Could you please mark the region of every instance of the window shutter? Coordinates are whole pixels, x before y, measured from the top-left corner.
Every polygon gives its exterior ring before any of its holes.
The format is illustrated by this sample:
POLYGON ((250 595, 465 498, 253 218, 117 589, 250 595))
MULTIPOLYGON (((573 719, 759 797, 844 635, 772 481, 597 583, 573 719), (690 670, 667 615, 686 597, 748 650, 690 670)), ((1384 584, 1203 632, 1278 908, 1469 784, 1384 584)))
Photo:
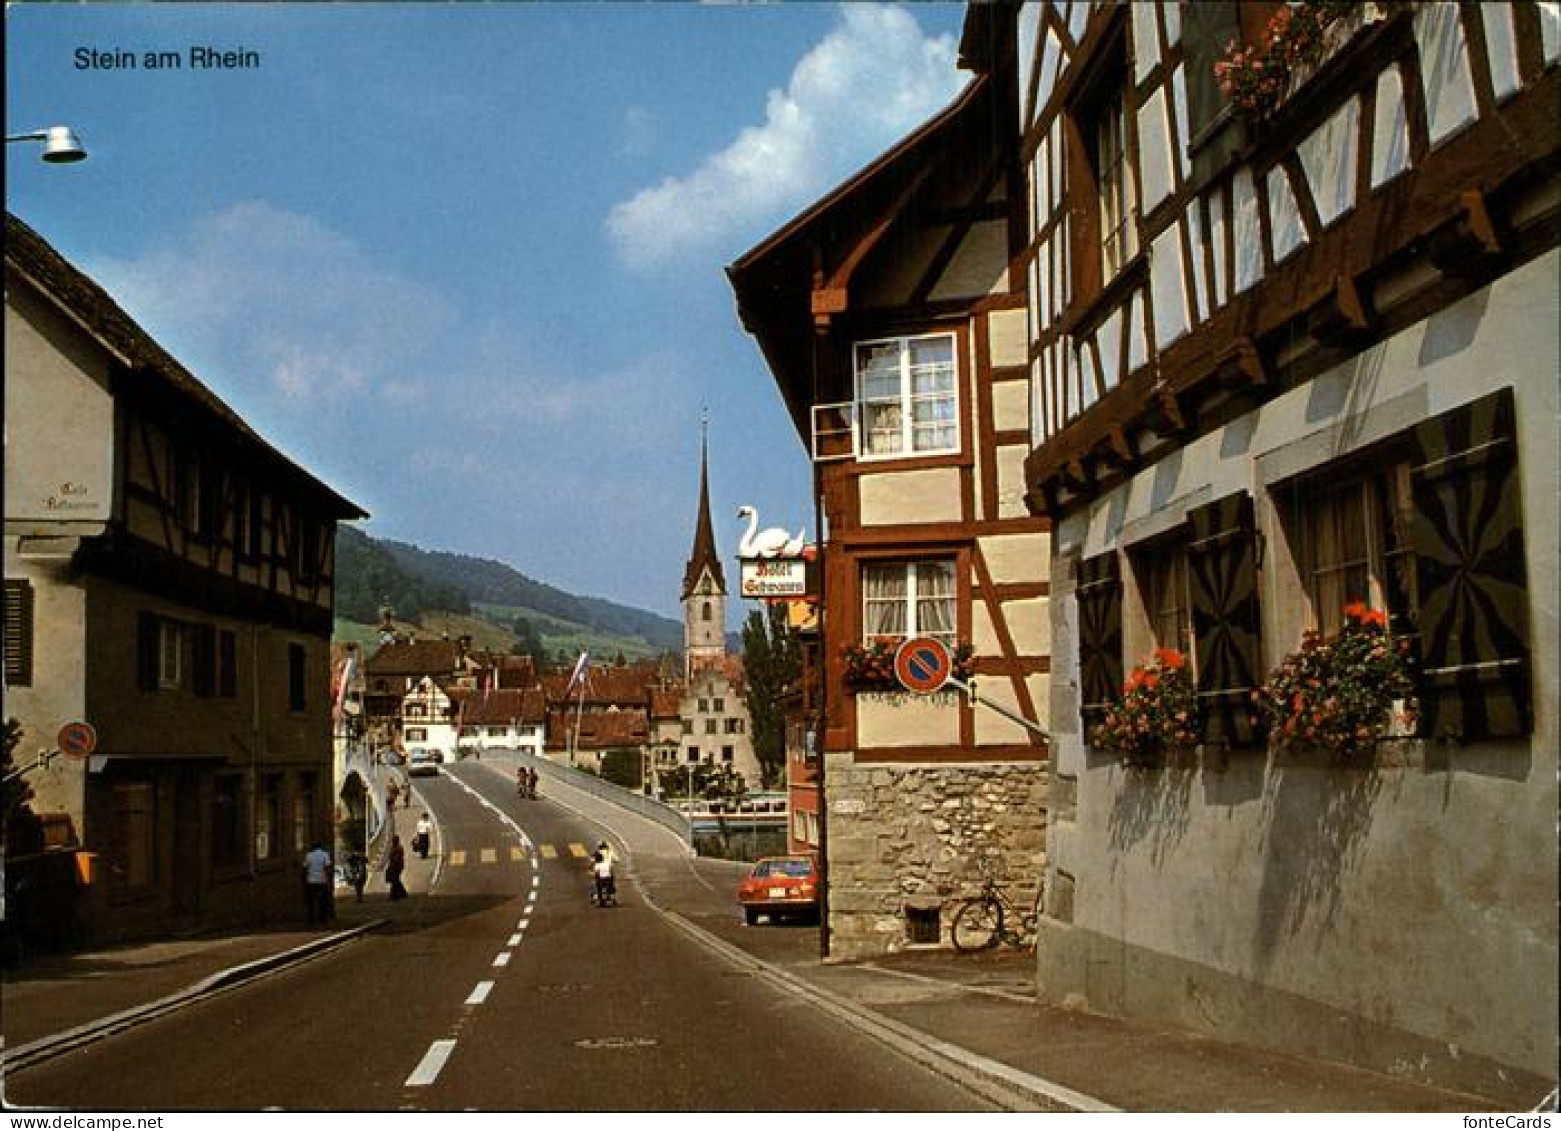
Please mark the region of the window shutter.
POLYGON ((5 686, 28 686, 32 684, 34 622, 34 594, 32 584, 24 579, 4 579, 4 648, 3 646, 5 686))
POLYGON ((138 616, 137 651, 138 686, 145 691, 157 691, 160 684, 160 626, 159 619, 154 613, 142 612, 138 616))
POLYGON ((1121 692, 1123 683, 1122 595, 1119 561, 1113 551, 1081 561, 1077 588, 1081 715, 1086 736, 1121 692))
POLYGON ((192 684, 194 693, 201 697, 212 697, 216 688, 216 638, 215 629, 209 625, 195 625, 193 631, 193 661, 192 684))
POLYGON ((1258 737, 1251 710, 1251 693, 1261 680, 1260 611, 1257 587, 1257 545, 1251 496, 1243 492, 1189 511, 1192 534, 1188 558, 1199 701, 1204 713, 1204 740, 1238 746, 1253 743, 1258 737))
POLYGON ((1418 426, 1414 431, 1415 454, 1411 474, 1413 505, 1412 541, 1416 557, 1422 656, 1420 702, 1424 733, 1432 737, 1505 737, 1529 734, 1533 723, 1529 681, 1528 608, 1513 391, 1506 389, 1418 426))
POLYGON ((230 631, 223 631, 219 638, 220 649, 218 670, 219 694, 226 698, 235 698, 237 694, 236 651, 236 634, 230 631))

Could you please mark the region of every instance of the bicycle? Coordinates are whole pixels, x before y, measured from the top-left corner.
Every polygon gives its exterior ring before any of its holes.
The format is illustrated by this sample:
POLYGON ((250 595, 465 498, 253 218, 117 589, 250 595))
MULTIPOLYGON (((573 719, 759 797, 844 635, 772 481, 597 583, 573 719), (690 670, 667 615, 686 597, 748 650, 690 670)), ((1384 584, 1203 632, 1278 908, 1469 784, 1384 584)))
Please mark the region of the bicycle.
POLYGON ((966 900, 955 914, 951 928, 951 939, 956 950, 962 953, 972 953, 990 948, 1001 942, 1018 948, 1034 948, 1040 909, 1041 895, 1038 889, 1035 902, 1028 910, 1020 907, 989 877, 985 877, 979 894, 966 900), (1016 922, 1017 928, 1009 927, 1016 922))

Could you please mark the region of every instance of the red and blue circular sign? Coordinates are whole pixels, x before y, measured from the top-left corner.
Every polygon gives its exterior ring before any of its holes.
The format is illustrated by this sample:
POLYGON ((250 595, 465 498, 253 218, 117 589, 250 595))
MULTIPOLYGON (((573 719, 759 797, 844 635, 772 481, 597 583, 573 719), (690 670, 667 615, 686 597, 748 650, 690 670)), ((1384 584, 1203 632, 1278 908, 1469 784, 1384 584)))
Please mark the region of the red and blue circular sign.
POLYGON ((89 723, 82 721, 73 721, 62 726, 57 736, 57 743, 61 753, 72 758, 85 758, 96 749, 97 737, 95 730, 89 723))
POLYGON ((920 694, 930 694, 941 689, 952 674, 952 657, 947 647, 939 640, 928 637, 915 637, 907 640, 897 648, 894 660, 894 672, 900 684, 908 690, 920 694))

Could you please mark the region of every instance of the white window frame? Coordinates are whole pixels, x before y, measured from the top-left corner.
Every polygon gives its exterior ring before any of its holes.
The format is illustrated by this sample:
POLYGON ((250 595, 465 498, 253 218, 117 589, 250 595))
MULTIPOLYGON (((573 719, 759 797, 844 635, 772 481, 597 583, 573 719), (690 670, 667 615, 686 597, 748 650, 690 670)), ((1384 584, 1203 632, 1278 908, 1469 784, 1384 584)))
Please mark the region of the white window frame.
POLYGON ((902 561, 868 561, 861 564, 859 576, 861 592, 863 642, 868 643, 890 636, 909 638, 921 636, 935 637, 953 648, 957 639, 959 590, 957 558, 947 557, 902 561), (901 605, 904 631, 887 634, 871 631, 877 620, 870 612, 870 604, 884 604, 892 599, 870 596, 867 579, 868 571, 877 569, 904 570, 905 592, 892 600, 901 605), (931 600, 946 601, 948 606, 948 628, 934 628, 922 625, 920 611, 922 603, 931 600), (948 593, 929 596, 920 593, 921 572, 929 567, 935 567, 948 576, 948 593))
POLYGON ((864 461, 877 461, 954 454, 961 450, 960 407, 960 367, 957 335, 950 332, 936 333, 856 341, 853 345, 854 415, 856 426, 853 446, 857 458, 864 461), (868 409, 871 404, 889 403, 882 398, 869 401, 864 386, 864 371, 860 362, 864 351, 885 346, 896 346, 899 351, 898 398, 899 420, 899 448, 894 450, 869 451, 874 433, 868 422, 868 409), (946 341, 948 348, 949 387, 945 392, 915 394, 911 360, 913 344, 946 341), (917 403, 942 402, 950 403, 951 416, 945 425, 953 437, 947 446, 916 448, 915 408, 917 403))

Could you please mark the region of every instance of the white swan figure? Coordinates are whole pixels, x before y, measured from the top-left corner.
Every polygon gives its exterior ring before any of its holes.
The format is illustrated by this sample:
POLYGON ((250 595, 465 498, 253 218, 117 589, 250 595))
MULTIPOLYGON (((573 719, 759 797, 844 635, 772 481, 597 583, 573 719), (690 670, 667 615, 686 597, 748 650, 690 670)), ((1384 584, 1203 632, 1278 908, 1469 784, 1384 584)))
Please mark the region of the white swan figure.
POLYGON ((756 508, 745 505, 738 508, 737 516, 748 520, 748 528, 739 544, 738 553, 740 558, 750 559, 782 557, 793 557, 800 554, 804 543, 805 529, 793 537, 781 527, 769 528, 761 532, 757 531, 758 520, 756 508))

